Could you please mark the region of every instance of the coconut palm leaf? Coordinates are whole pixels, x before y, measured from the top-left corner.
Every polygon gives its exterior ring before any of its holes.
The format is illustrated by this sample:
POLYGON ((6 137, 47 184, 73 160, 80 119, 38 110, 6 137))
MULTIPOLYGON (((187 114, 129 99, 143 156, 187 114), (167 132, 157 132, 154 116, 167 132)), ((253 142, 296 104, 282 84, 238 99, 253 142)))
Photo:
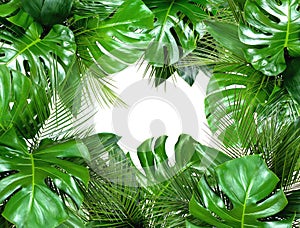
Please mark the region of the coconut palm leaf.
POLYGON ((247 1, 244 7, 245 19, 249 26, 241 24, 239 36, 242 42, 250 46, 245 53, 247 60, 251 63, 254 68, 270 76, 281 74, 286 69, 285 50, 289 56, 296 57, 300 55, 299 42, 298 36, 300 20, 300 14, 298 10, 298 1, 294 0, 283 0, 278 3, 271 0, 260 0, 258 1, 247 1))
POLYGON ((103 20, 109 17, 124 1, 122 0, 109 1, 103 0, 81 0, 73 2, 72 13, 73 13, 72 18, 69 19, 72 21, 77 21, 84 18, 90 18, 88 17, 98 16, 103 20))
POLYGON ((206 222, 213 226, 228 227, 245 226, 270 227, 290 227, 293 221, 293 217, 286 220, 265 220, 270 216, 274 215, 284 209, 288 202, 282 189, 278 190, 271 194, 280 179, 273 173, 269 170, 261 157, 255 155, 236 159, 224 163, 215 168, 218 185, 221 190, 228 198, 230 202, 223 201, 221 197, 212 190, 204 177, 199 183, 199 190, 201 197, 201 204, 194 195, 190 202, 190 208, 191 214, 197 218, 206 222), (262 222, 260 219, 264 219, 262 222))
POLYGON ((126 186, 122 186, 102 180, 98 176, 90 182, 90 187, 86 195, 86 198, 83 205, 84 209, 89 212, 89 222, 87 223, 87 227, 140 227, 147 226, 149 223, 143 212, 143 203, 145 199, 145 194, 141 188, 135 188, 126 186))

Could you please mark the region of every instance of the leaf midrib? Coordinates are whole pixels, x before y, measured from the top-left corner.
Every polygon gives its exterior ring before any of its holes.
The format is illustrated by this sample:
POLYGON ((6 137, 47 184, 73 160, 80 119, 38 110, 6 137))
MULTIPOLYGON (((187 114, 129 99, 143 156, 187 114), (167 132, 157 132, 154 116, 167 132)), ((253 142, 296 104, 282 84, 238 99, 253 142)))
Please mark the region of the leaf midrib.
POLYGON ((252 188, 253 184, 253 179, 252 179, 247 189, 243 205, 243 209, 241 217, 241 228, 244 228, 245 222, 246 207, 247 201, 249 197, 249 194, 252 188))
POLYGON ((30 198, 30 200, 28 206, 28 210, 29 212, 33 204, 35 191, 35 166, 34 157, 32 153, 30 155, 32 170, 32 192, 30 198))
POLYGON ((288 17, 287 28, 286 35, 285 39, 284 48, 288 46, 288 44, 290 32, 291 16, 291 11, 290 2, 289 0, 288 8, 288 12, 287 19, 288 17))
POLYGON ((166 23, 168 19, 170 12, 176 0, 173 0, 170 5, 167 11, 164 19, 162 28, 161 29, 159 34, 159 38, 158 42, 161 42, 163 38, 162 34, 163 32, 164 30, 165 32, 166 23))
POLYGON ((19 56, 25 52, 25 51, 29 49, 33 46, 40 42, 41 40, 39 37, 38 39, 34 41, 21 50, 17 52, 17 54, 12 57, 6 64, 6 66, 7 66, 12 62, 19 56))

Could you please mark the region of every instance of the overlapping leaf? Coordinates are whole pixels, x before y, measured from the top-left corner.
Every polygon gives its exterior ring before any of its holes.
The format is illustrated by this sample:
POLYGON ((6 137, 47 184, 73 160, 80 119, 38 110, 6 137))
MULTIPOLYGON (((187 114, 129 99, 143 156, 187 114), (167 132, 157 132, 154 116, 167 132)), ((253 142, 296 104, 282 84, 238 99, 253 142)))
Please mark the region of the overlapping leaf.
POLYGON ((194 50, 196 46, 196 40, 195 31, 198 31, 202 36, 204 31, 201 31, 201 23, 203 19, 207 18, 207 15, 200 5, 204 5, 207 1, 199 0, 187 1, 183 0, 161 1, 157 1, 145 0, 145 4, 151 9, 155 16, 154 30, 150 31, 154 38, 146 52, 145 58, 148 62, 156 67, 162 67, 165 65, 171 65, 179 61, 181 57, 185 56, 194 50), (186 19, 182 18, 186 17, 186 19))
POLYGON ((137 174, 142 184, 149 185, 166 181, 175 175, 190 167, 204 171, 206 168, 213 167, 217 164, 219 164, 230 159, 229 157, 219 151, 202 145, 196 141, 189 135, 181 134, 174 148, 174 161, 167 156, 165 147, 167 136, 161 136, 154 142, 153 138, 147 140, 140 145, 137 150, 139 161, 143 171, 137 171, 137 174), (174 162, 174 165, 170 164, 174 162))
POLYGON ((194 196, 190 202, 190 211, 195 217, 212 225, 218 227, 290 227, 293 219, 276 221, 272 220, 266 221, 262 221, 259 219, 265 219, 279 212, 284 209, 288 202, 282 189, 279 190, 272 194, 279 180, 275 174, 270 171, 261 157, 255 155, 253 156, 243 157, 226 162, 215 168, 219 189, 230 199, 230 204, 223 201, 221 197, 212 190, 204 177, 199 183, 199 189, 201 196, 201 204, 194 196))
POLYGON ((285 54, 285 49, 289 56, 295 57, 300 56, 300 42, 299 38, 300 26, 300 14, 298 8, 300 3, 296 0, 283 0, 279 1, 269 0, 260 0, 256 1, 248 0, 245 5, 244 9, 245 13, 245 19, 250 26, 240 25, 240 37, 241 41, 250 46, 245 52, 247 60, 252 64, 254 68, 269 76, 278 75, 286 69, 285 54))
MULTIPOLYGON (((46 84, 47 80, 41 76, 45 75, 44 71, 46 70, 53 74, 51 66, 57 61, 57 69, 56 73, 60 76, 57 81, 61 82, 64 78, 67 70, 74 60, 76 47, 73 32, 66 27, 61 25, 55 25, 45 37, 41 36, 44 32, 42 26, 36 23, 32 23, 23 35, 17 36, 10 30, 1 30, 0 35, 1 40, 0 55, 0 63, 4 64, 11 69, 20 71, 20 72, 29 77, 38 84, 46 84)), ((50 77, 52 84, 59 83, 53 81, 53 78, 50 77)))
POLYGON ((148 45, 151 38, 151 36, 144 31, 153 27, 153 16, 150 10, 146 7, 142 1, 138 0, 136 1, 126 1, 114 12, 112 16, 104 20, 99 17, 92 17, 80 20, 72 25, 76 30, 75 32, 76 42, 78 45, 78 56, 82 59, 84 64, 88 67, 92 66, 94 72, 100 76, 103 76, 107 74, 112 74, 120 71, 129 65, 135 63, 141 56, 148 45))
POLYGON ((63 158, 80 157, 88 157, 87 150, 83 143, 73 140, 61 143, 55 143, 51 140, 43 140, 39 148, 29 152, 24 141, 19 138, 12 129, 1 136, 0 141, 0 172, 8 172, 7 176, 0 180, 0 202, 7 200, 3 215, 6 219, 20 227, 54 227, 65 220, 68 216, 65 211, 61 200, 47 185, 47 179, 50 178, 55 186, 70 196, 79 207, 83 199, 83 195, 77 185, 75 179, 87 184, 89 177, 88 171, 85 167, 77 165, 63 158))

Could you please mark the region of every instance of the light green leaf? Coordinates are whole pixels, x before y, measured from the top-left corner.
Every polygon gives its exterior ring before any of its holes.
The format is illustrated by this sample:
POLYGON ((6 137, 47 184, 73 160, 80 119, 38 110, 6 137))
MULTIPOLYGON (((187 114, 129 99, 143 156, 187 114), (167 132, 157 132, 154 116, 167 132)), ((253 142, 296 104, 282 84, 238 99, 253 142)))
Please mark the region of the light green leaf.
POLYGON ((279 180, 275 174, 269 170, 263 159, 257 155, 253 155, 232 160, 224 163, 215 168, 219 188, 228 198, 232 206, 222 200, 218 194, 211 190, 204 176, 199 183, 199 189, 201 197, 201 204, 194 196, 190 202, 190 211, 193 216, 212 225, 219 227, 291 227, 292 223, 292 219, 277 221, 261 221, 258 219, 267 218, 283 210, 288 203, 286 198, 282 189, 278 190, 271 194, 279 180))
POLYGON ((0 4, 0 17, 4 17, 9 15, 16 11, 16 10, 20 8, 20 4, 21 4, 20 0, 8 0, 10 1, 5 1, 5 3, 0 4))
POLYGON ((216 68, 214 74, 211 78, 207 87, 205 102, 205 109, 207 120, 212 132, 219 132, 219 137, 226 146, 238 145, 239 147, 243 147, 249 144, 249 141, 254 139, 254 133, 256 129, 254 117, 254 112, 260 104, 264 104, 273 91, 275 86, 274 79, 262 75, 261 72, 257 71, 243 63, 235 62, 231 63, 225 63, 216 68))
MULTIPOLYGON (((169 1, 165 0, 161 1, 145 0, 145 4, 151 9, 155 17, 154 29, 150 31, 154 38, 151 43, 145 54, 145 59, 151 64, 156 67, 162 67, 165 65, 171 65, 179 61, 183 57, 192 52, 196 46, 196 37, 195 32, 204 19, 208 17, 205 11, 199 5, 203 5, 207 2, 204 0, 195 0, 191 1, 179 0, 175 0, 169 1)), ((203 30, 198 30, 199 34, 203 36, 203 30)))
POLYGON ((66 160, 63 158, 76 157, 83 157, 86 153, 87 149, 82 142, 73 140, 61 143, 55 143, 51 140, 45 140, 41 142, 41 147, 31 152, 27 150, 25 142, 19 138, 13 130, 9 130, 0 137, 0 172, 12 172, 6 177, 0 180, 0 202, 8 200, 2 215, 8 220, 18 226, 23 227, 55 227, 68 218, 61 199, 53 192, 49 188, 49 178, 56 187, 70 196, 79 207, 83 199, 83 195, 75 179, 87 185, 89 178, 89 174, 87 168, 76 164, 66 160), (11 142, 7 143, 5 138, 10 138, 11 142))
POLYGON ((88 17, 90 18, 80 20, 72 25, 76 28, 75 35, 78 46, 78 55, 86 66, 91 68, 99 77, 118 72, 122 70, 131 64, 135 63, 141 56, 148 45, 151 38, 151 36, 144 31, 153 27, 153 16, 150 10, 146 7, 142 1, 137 0, 135 1, 126 1, 119 7, 117 9, 111 17, 104 20, 99 17, 88 17))
POLYGON ((300 3, 296 0, 282 0, 279 2, 271 0, 258 0, 256 1, 248 0, 245 5, 244 12, 245 10, 245 18, 250 26, 241 25, 239 36, 242 42, 250 46, 245 53, 247 60, 252 64, 254 68, 269 76, 278 75, 286 69, 285 54, 285 49, 289 56, 295 57, 300 56, 300 42, 299 38, 300 26, 300 14, 298 8, 300 3))

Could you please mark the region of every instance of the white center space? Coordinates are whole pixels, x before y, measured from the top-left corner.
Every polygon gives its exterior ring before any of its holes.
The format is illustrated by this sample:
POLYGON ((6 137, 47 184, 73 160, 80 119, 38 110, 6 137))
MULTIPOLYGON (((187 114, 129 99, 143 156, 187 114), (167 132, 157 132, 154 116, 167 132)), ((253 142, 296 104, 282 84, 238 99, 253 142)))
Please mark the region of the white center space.
MULTIPOLYGON (((204 111, 204 102, 205 92, 209 78, 200 72, 196 81, 192 87, 187 84, 184 80, 177 76, 168 79, 169 83, 167 86, 163 84, 156 89, 151 81, 148 88, 155 94, 167 93, 178 89, 182 91, 193 106, 196 118, 191 120, 198 129, 195 133, 195 129, 184 129, 182 116, 178 107, 182 107, 182 100, 180 104, 176 104, 176 98, 174 103, 155 97, 147 96, 142 99, 138 98, 134 102, 135 91, 130 92, 132 95, 129 100, 123 99, 127 106, 114 108, 101 108, 95 118, 96 122, 96 132, 111 132, 118 135, 118 126, 114 126, 113 113, 116 109, 122 109, 128 112, 128 114, 122 123, 128 126, 128 132, 124 135, 119 135, 122 137, 118 143, 125 152, 131 152, 132 156, 136 157, 135 153, 138 146, 147 139, 153 137, 157 137, 160 133, 168 135, 168 139, 166 145, 167 154, 172 155, 174 146, 177 141, 179 135, 182 133, 190 134, 196 140, 204 144, 210 144, 208 134, 207 124, 204 111), (127 140, 130 136, 132 140, 127 140)), ((132 66, 113 76, 114 84, 116 93, 121 94, 135 83, 148 78, 143 79, 144 67, 132 66)), ((136 91, 136 98, 139 95, 140 91, 136 91)))

